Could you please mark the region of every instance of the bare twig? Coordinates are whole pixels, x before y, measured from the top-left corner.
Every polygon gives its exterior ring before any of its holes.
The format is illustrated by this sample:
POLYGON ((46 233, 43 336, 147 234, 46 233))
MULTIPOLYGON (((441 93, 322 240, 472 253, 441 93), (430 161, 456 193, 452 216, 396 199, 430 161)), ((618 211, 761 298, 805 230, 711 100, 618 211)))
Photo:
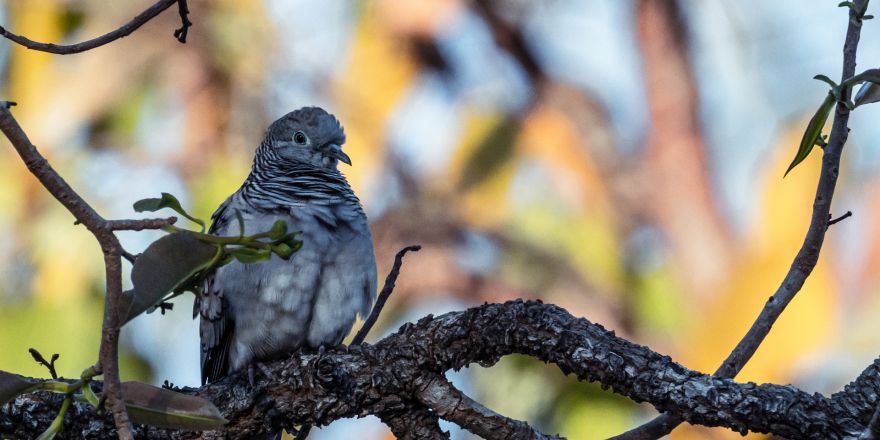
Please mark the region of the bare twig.
MULTIPOLYGON (((801 247, 781 284, 770 298, 746 334, 713 375, 722 378, 732 378, 737 375, 754 354, 786 307, 802 287, 817 263, 829 222, 830 208, 839 172, 841 154, 848 137, 848 123, 850 111, 843 102, 849 101, 852 92, 850 88, 844 87, 842 91, 842 102, 838 103, 829 141, 823 150, 823 157, 819 181, 814 200, 810 225, 801 247)), ((859 42, 862 21, 858 17, 858 12, 852 9, 849 13, 849 21, 843 51, 843 64, 841 78, 841 83, 855 74, 857 46, 859 42)), ((680 423, 680 419, 668 414, 663 414, 650 422, 613 438, 617 440, 655 439, 667 434, 680 423)))
POLYGON ((846 213, 836 218, 832 219, 831 220, 831 216, 829 213, 829 219, 826 225, 826 228, 831 226, 848 218, 852 216, 852 212, 851 211, 847 211, 846 213))
MULTIPOLYGON (((367 335, 374 325, 385 304, 392 293, 401 268, 404 255, 410 251, 420 251, 421 245, 411 245, 402 249, 396 254, 394 263, 386 279, 382 289, 378 295, 370 314, 355 336, 352 340, 350 345, 360 345, 365 339, 367 335)), ((308 436, 312 427, 310 424, 303 424, 294 439, 297 440, 305 440, 308 436)))
POLYGON ((174 35, 180 43, 186 43, 188 28, 191 27, 192 23, 188 18, 189 11, 186 0, 177 0, 179 8, 178 9, 182 24, 182 26, 174 31, 174 35))
POLYGON ((42 365, 47 368, 49 372, 52 379, 58 379, 57 373, 55 367, 55 363, 59 357, 59 354, 56 353, 51 356, 51 361, 46 361, 46 360, 39 351, 34 348, 29 348, 29 352, 36 362, 42 365))
POLYGON ((370 314, 351 342, 352 345, 359 345, 364 341, 367 335, 374 325, 385 304, 392 293, 402 265, 402 260, 406 253, 413 251, 420 251, 421 245, 411 245, 402 249, 396 254, 394 263, 386 279, 382 289, 378 295, 370 314))
MULTIPOLYGON (((0 35, 12 41, 29 49, 63 55, 81 53, 104 45, 129 35, 147 22, 178 1, 179 0, 160 0, 122 26, 110 32, 90 40, 68 45, 62 45, 38 42, 13 33, 0 26, 0 35)), ((184 30, 188 27, 186 19, 184 23, 184 30)), ((176 37, 178 31, 174 31, 176 37)), ((183 34, 185 40, 185 30, 183 34)))
POLYGON ((166 226, 174 224, 177 220, 177 217, 171 217, 165 218, 141 219, 107 220, 107 227, 110 229, 115 231, 120 230, 138 231, 150 229, 160 229, 166 226))
POLYGON ((138 257, 138 255, 133 254, 129 252, 122 248, 121 252, 121 256, 126 259, 129 263, 134 264, 138 257))

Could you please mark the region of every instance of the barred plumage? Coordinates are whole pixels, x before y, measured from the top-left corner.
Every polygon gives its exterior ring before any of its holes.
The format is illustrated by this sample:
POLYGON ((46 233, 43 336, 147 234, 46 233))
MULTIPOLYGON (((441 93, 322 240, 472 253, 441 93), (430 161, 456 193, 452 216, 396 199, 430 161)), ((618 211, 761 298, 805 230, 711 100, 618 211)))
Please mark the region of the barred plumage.
POLYGON ((268 262, 250 265, 234 262, 221 268, 209 279, 197 309, 201 316, 202 362, 203 382, 213 381, 256 360, 264 360, 283 355, 304 345, 314 347, 339 344, 350 329, 357 314, 367 314, 375 293, 376 273, 371 239, 364 211, 345 178, 336 168, 337 161, 350 162, 339 146, 346 140, 341 127, 333 116, 318 108, 310 107, 291 112, 271 125, 264 140, 257 149, 251 173, 240 188, 223 203, 214 214, 210 233, 224 235, 237 234, 236 209, 243 215, 247 231, 267 230, 276 219, 287 220, 289 230, 302 232, 303 247, 287 262, 275 256, 268 262))

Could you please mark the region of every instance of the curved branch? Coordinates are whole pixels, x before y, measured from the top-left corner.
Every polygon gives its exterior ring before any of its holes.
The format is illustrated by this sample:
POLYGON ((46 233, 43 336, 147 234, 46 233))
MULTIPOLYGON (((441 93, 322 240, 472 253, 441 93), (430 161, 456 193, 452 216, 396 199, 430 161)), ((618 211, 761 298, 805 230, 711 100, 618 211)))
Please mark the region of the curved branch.
MULTIPOLYGON (((20 35, 15 34, 0 26, 0 35, 16 43, 29 49, 61 55, 74 54, 84 52, 104 45, 129 35, 144 24, 158 15, 163 11, 180 0, 160 0, 122 26, 112 31, 98 37, 78 43, 67 45, 61 45, 34 41, 20 35)), ((182 10, 181 17, 183 21, 183 38, 180 42, 185 42, 186 29, 190 24, 182 10)), ((176 37, 178 31, 174 31, 176 37)))
MULTIPOLYGON (((213 401, 229 421, 224 433, 229 438, 250 438, 261 433, 274 432, 297 423, 324 425, 341 418, 400 413, 418 398, 426 374, 438 374, 474 363, 490 366, 506 355, 518 352, 555 365, 564 373, 576 375, 580 380, 595 381, 638 402, 649 402, 661 411, 671 411, 696 424, 727 427, 738 432, 752 431, 805 439, 833 439, 858 437, 868 424, 876 406, 876 396, 870 404, 858 400, 867 386, 880 382, 880 359, 855 382, 860 387, 832 398, 804 392, 792 386, 744 384, 692 371, 649 349, 620 338, 596 324, 574 317, 559 307, 538 302, 515 301, 502 304, 490 304, 436 317, 428 316, 373 345, 343 347, 317 354, 298 354, 287 360, 268 364, 269 377, 261 377, 252 388, 245 374, 237 374, 198 389, 180 389, 185 393, 195 394, 213 401)), ((40 395, 29 395, 0 408, 0 436, 19 438, 37 432, 39 428, 26 428, 43 413, 54 411, 40 395)), ((81 411, 66 421, 65 432, 73 437, 112 438, 115 434, 112 424, 91 412, 81 411)), ((192 433, 140 428, 135 431, 138 438, 191 438, 192 433)), ((474 426, 479 420, 463 420, 464 426, 474 426)), ((506 437, 489 433, 489 439, 506 437)), ((472 417, 462 414, 447 417, 472 417)))
POLYGON ((544 435, 533 428, 527 423, 503 416, 485 407, 472 399, 453 386, 448 380, 438 375, 427 379, 420 385, 416 398, 446 420, 454 422, 473 433, 485 438, 497 438, 531 440, 544 440, 561 439, 561 437, 544 435))

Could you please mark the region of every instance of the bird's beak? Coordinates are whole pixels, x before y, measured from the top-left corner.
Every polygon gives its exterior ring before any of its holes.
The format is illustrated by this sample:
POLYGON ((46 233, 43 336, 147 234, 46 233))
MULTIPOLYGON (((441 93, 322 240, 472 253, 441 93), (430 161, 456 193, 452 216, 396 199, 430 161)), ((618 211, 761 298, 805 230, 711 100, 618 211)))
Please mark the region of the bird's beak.
POLYGON ((346 164, 351 165, 352 163, 350 158, 347 154, 342 151, 341 147, 337 144, 328 144, 327 149, 326 156, 334 158, 346 164))

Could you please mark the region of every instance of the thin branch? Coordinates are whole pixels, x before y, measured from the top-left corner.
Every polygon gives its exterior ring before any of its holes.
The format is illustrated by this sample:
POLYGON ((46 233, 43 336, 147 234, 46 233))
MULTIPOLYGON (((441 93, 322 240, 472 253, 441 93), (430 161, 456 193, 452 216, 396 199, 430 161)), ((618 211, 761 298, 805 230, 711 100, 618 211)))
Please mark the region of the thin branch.
POLYGON ((181 28, 179 28, 174 31, 174 35, 180 43, 186 43, 188 28, 191 27, 192 23, 188 18, 189 11, 186 0, 177 0, 179 8, 178 9, 182 24, 181 28))
POLYGON ((136 231, 147 230, 161 229, 166 226, 174 224, 178 220, 176 216, 165 218, 137 219, 114 220, 110 220, 106 222, 108 228, 113 231, 124 230, 136 231))
POLYGON ((431 409, 444 419, 455 423, 473 433, 484 438, 500 438, 516 440, 558 440, 562 438, 558 436, 549 436, 539 432, 525 422, 508 418, 489 409, 472 399, 453 386, 448 380, 438 375, 425 379, 424 383, 419 385, 416 395, 419 401, 431 409))
MULTIPOLYGON (((12 41, 29 49, 61 55, 75 54, 87 51, 102 46, 129 35, 143 25, 179 0, 160 0, 122 26, 110 32, 90 40, 68 45, 62 45, 38 42, 13 33, 0 26, 0 35, 12 41)), ((184 29, 187 27, 186 20, 184 29)), ((174 35, 177 36, 177 30, 174 35)))
POLYGON ((402 265, 402 260, 406 253, 413 251, 420 251, 421 245, 411 245, 402 249, 396 254, 393 266, 386 278, 384 285, 377 297, 376 302, 372 309, 370 314, 351 342, 352 345, 358 345, 362 343, 374 325, 385 304, 392 293, 402 265))
POLYGON ((11 103, 0 103, 0 130, 8 138, 28 169, 53 196, 82 224, 94 235, 104 254, 106 274, 106 297, 102 330, 102 337, 99 352, 99 365, 105 379, 106 395, 108 396, 120 440, 132 440, 131 425, 119 392, 121 387, 118 372, 118 339, 119 327, 117 307, 122 290, 120 253, 121 247, 108 222, 95 211, 51 166, 30 141, 9 110, 11 103))
POLYGON ((54 353, 51 357, 51 361, 47 361, 42 355, 39 351, 34 348, 29 348, 29 352, 36 362, 42 365, 47 368, 49 372, 52 379, 59 379, 55 367, 55 363, 59 357, 59 353, 54 353))
MULTIPOLYGON (((770 331, 773 325, 794 297, 798 293, 818 262, 820 252, 829 223, 830 209, 838 176, 842 151, 848 137, 848 122, 851 111, 842 103, 850 100, 852 90, 846 86, 842 91, 843 101, 838 103, 829 141, 823 150, 823 157, 819 180, 814 200, 810 225, 801 247, 781 284, 770 298, 746 334, 716 371, 714 375, 721 378, 734 378, 751 358, 770 331)), ((841 83, 855 74, 856 58, 862 23, 856 11, 851 9, 849 13, 849 22, 844 44, 841 83)), ((654 439, 666 435, 680 423, 680 419, 673 415, 663 414, 649 423, 612 438, 618 440, 654 439)))
POLYGON ((131 425, 124 402, 121 397, 121 387, 118 363, 118 343, 120 328, 118 305, 121 299, 122 293, 121 262, 120 247, 114 236, 115 246, 104 249, 106 292, 101 343, 99 349, 99 358, 101 370, 104 377, 105 388, 117 428, 119 440, 134 440, 131 425))
POLYGON ((852 212, 851 211, 847 211, 846 213, 836 218, 832 219, 831 220, 831 216, 829 213, 829 219, 826 225, 826 228, 831 226, 844 220, 852 216, 852 212))
POLYGON ((124 249, 121 249, 121 257, 126 259, 130 264, 134 264, 137 259, 139 255, 140 254, 136 255, 129 252, 124 249))

